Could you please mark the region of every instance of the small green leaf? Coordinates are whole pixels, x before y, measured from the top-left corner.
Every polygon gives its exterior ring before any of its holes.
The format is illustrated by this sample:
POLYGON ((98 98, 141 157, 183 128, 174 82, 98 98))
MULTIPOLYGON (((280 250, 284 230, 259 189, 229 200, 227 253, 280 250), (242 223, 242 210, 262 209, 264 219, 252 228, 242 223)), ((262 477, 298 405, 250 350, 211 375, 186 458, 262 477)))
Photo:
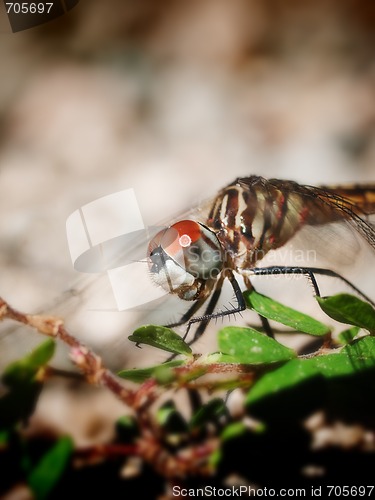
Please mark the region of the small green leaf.
POLYGON ((327 334, 330 332, 330 328, 311 317, 286 306, 268 297, 258 293, 254 290, 249 290, 244 293, 244 297, 248 307, 252 309, 265 318, 276 321, 284 325, 289 326, 301 332, 316 336, 322 336, 327 334))
POLYGON ((190 428, 194 429, 199 428, 205 425, 209 422, 213 422, 214 424, 218 424, 221 417, 228 415, 228 410, 223 400, 218 398, 216 398, 211 400, 206 404, 200 407, 196 413, 192 417, 189 424, 190 428))
POLYGON ((128 339, 139 344, 146 344, 177 354, 189 355, 192 353, 191 349, 178 334, 171 329, 166 327, 151 325, 146 325, 136 329, 128 339))
POLYGON ((118 376, 136 383, 142 383, 150 378, 154 377, 158 379, 159 383, 162 383, 162 380, 167 380, 169 383, 170 378, 173 374, 171 369, 180 366, 184 364, 184 360, 171 360, 173 361, 166 362, 162 364, 140 369, 123 370, 118 373, 118 376))
POLYGON ((49 494, 58 481, 65 469, 73 451, 73 444, 72 439, 68 437, 64 437, 59 440, 40 460, 36 467, 31 472, 28 477, 28 483, 34 494, 37 500, 42 500, 48 497, 49 494))
POLYGON ((273 446, 273 443, 268 444, 266 440, 266 431, 267 427, 261 422, 252 421, 251 429, 250 430, 249 425, 243 422, 234 422, 227 425, 223 430, 220 436, 220 445, 211 455, 209 459, 209 464, 216 470, 220 467, 226 468, 227 464, 233 470, 241 470, 241 460, 244 464, 242 456, 239 450, 245 449, 254 451, 257 442, 260 438, 266 447, 273 446), (233 462, 234 460, 238 460, 237 467, 233 462))
POLYGON ((361 327, 373 333, 375 332, 375 309, 368 303, 363 301, 356 297, 349 294, 339 294, 328 298, 316 297, 316 298, 320 306, 325 313, 337 321, 343 323, 361 327))
POLYGON ((226 441, 229 441, 233 439, 240 439, 248 433, 249 431, 248 427, 242 422, 234 422, 226 426, 221 434, 220 438, 221 442, 221 446, 214 451, 210 456, 209 460, 209 464, 216 469, 221 461, 222 461, 225 454, 223 447, 226 441))
POLYGON ((351 342, 356 336, 360 330, 360 327, 355 326, 355 327, 350 328, 343 331, 338 335, 338 340, 343 344, 347 344, 351 342))
POLYGON ((295 351, 284 346, 275 340, 257 331, 250 328, 226 327, 219 331, 218 338, 219 349, 225 354, 229 356, 230 362, 249 364, 266 364, 275 362, 286 361, 296 356, 295 351))
POLYGON ((5 429, 14 425, 18 422, 26 419, 33 413, 38 398, 42 389, 42 384, 38 382, 31 382, 20 385, 6 393, 3 397, 0 398, 0 429, 5 429))
POLYGON ((169 432, 175 434, 182 433, 187 431, 187 425, 184 419, 179 411, 177 411, 174 401, 168 401, 158 409, 156 413, 156 417, 159 425, 169 432))
POLYGON ((133 416, 125 415, 121 417, 116 421, 116 433, 117 437, 120 442, 129 443, 133 442, 137 438, 139 434, 139 430, 137 420, 133 416))
POLYGON ((242 436, 243 435, 247 432, 248 432, 248 427, 242 422, 235 422, 226 426, 223 431, 221 435, 221 440, 224 441, 242 436))
POLYGON ((55 349, 55 343, 52 339, 48 339, 36 348, 28 355, 10 364, 4 371, 2 377, 2 381, 8 386, 12 386, 24 383, 26 381, 30 381, 41 367, 48 363, 48 362, 53 356, 55 349))
POLYGON ((5 429, 30 416, 33 411, 42 387, 42 383, 36 379, 36 375, 39 369, 43 367, 50 359, 53 356, 55 345, 54 341, 49 339, 38 347, 28 355, 23 358, 12 363, 4 370, 2 377, 2 381, 7 388, 6 392, 0 399, 0 429, 5 429))

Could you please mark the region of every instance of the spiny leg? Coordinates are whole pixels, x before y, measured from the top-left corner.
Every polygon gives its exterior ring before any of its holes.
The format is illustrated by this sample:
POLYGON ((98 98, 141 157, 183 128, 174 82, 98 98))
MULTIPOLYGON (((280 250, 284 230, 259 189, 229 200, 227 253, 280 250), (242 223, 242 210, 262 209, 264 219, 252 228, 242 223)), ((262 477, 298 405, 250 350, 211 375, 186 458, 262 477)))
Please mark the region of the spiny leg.
POLYGON ((180 320, 166 325, 164 326, 171 328, 177 327, 187 323, 193 316, 203 305, 206 301, 208 297, 204 297, 204 298, 193 303, 191 307, 186 311, 180 319, 180 320))
MULTIPOLYGON (((194 303, 178 322, 168 325, 169 327, 178 326, 187 322, 188 320, 187 328, 183 337, 184 340, 188 334, 192 324, 199 322, 199 324, 193 338, 189 343, 190 346, 201 337, 211 319, 225 316, 237 313, 247 308, 240 288, 232 272, 230 270, 229 272, 221 274, 216 285, 213 293, 210 298, 204 314, 202 316, 192 317, 194 313, 203 305, 206 299, 194 303), (223 284, 225 278, 228 278, 234 290, 238 305, 239 306, 227 310, 214 313, 213 312, 219 300, 223 284)), ((173 359, 176 355, 172 355, 168 360, 173 359)))
MULTIPOLYGON (((169 323, 165 325, 164 326, 168 328, 172 328, 180 326, 185 324, 191 319, 195 312, 199 310, 207 300, 207 297, 204 297, 204 298, 193 303, 191 307, 186 311, 180 319, 181 320, 171 323, 169 323)), ((183 338, 184 341, 189 331, 190 325, 188 322, 188 326, 183 338)), ((168 361, 174 359, 175 355, 177 354, 173 354, 172 356, 168 358, 168 361)), ((136 343, 137 347, 141 347, 137 344, 136 343)))
POLYGON ((269 266, 271 267, 255 268, 250 269, 246 276, 252 275, 261 276, 267 275, 292 274, 302 274, 307 276, 311 283, 314 289, 315 295, 319 297, 321 296, 319 288, 316 280, 315 275, 323 275, 339 279, 349 286, 351 288, 359 295, 368 302, 375 307, 375 303, 352 283, 342 276, 334 271, 322 268, 306 267, 278 266, 269 266))
POLYGON ((207 300, 208 296, 196 301, 192 305, 182 316, 179 321, 165 325, 166 327, 171 328, 183 325, 187 323, 187 327, 185 332, 183 336, 184 341, 189 332, 191 325, 196 322, 201 321, 193 338, 199 338, 204 332, 207 326, 212 312, 217 304, 221 293, 221 289, 225 276, 220 276, 219 280, 215 286, 214 293, 212 294, 204 314, 205 315, 193 318, 193 316, 204 304, 207 300))
POLYGON ((226 272, 221 274, 212 296, 205 312, 202 316, 193 317, 189 321, 185 338, 190 328, 193 323, 198 322, 205 325, 201 327, 199 326, 194 336, 193 342, 195 342, 202 334, 208 323, 211 319, 233 315, 241 312, 246 309, 246 304, 243 297, 241 289, 232 271, 228 270, 226 272), (213 311, 217 304, 221 291, 222 286, 225 278, 228 278, 234 291, 237 302, 237 307, 233 307, 232 309, 221 310, 215 313, 213 311))
MULTIPOLYGON (((210 299, 204 314, 202 318, 209 317, 213 312, 217 304, 220 297, 222 287, 224 279, 224 277, 220 277, 219 281, 217 283, 214 291, 210 299)), ((191 345, 200 338, 206 329, 209 322, 210 318, 208 319, 202 319, 197 328, 194 334, 193 340, 188 343, 191 345)), ((185 339, 187 335, 191 326, 195 322, 193 317, 189 322, 184 337, 185 339)))
MULTIPOLYGON (((206 329, 210 319, 210 315, 216 306, 218 301, 220 297, 222 285, 224 280, 225 276, 220 276, 213 293, 206 308, 204 315, 198 318, 203 318, 198 326, 193 338, 187 345, 191 345, 199 339, 206 329)), ((203 301, 198 301, 186 312, 178 323, 171 326, 181 325, 185 323, 189 320, 186 330, 183 337, 184 341, 190 330, 191 325, 195 322, 199 321, 199 319, 191 318, 195 311, 199 309, 203 304, 207 298, 206 297, 203 301)), ((172 354, 168 359, 169 361, 175 358, 176 354, 172 354)))

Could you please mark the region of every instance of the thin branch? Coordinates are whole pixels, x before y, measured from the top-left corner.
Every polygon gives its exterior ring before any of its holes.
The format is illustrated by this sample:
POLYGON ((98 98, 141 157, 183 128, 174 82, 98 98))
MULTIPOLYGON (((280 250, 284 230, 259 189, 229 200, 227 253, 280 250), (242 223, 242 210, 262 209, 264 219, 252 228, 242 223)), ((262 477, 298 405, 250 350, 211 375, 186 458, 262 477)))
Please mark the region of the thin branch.
POLYGON ((73 362, 81 371, 89 383, 99 385, 105 386, 109 389, 121 400, 129 407, 134 408, 135 401, 137 400, 135 392, 126 388, 114 374, 103 366, 101 358, 86 346, 70 334, 65 329, 62 319, 54 316, 35 315, 25 314, 20 312, 13 308, 0 297, 0 319, 8 318, 34 328, 40 333, 61 340, 70 347, 70 356, 73 362))
POLYGON ((207 458, 217 446, 217 443, 206 443, 189 447, 175 455, 171 453, 164 447, 163 438, 163 429, 156 425, 151 413, 147 411, 152 403, 156 398, 157 383, 152 379, 148 380, 136 391, 131 390, 124 386, 121 379, 114 375, 109 369, 105 368, 100 357, 90 349, 70 334, 65 328, 62 319, 53 316, 35 315, 25 314, 16 310, 0 297, 0 320, 7 318, 24 324, 35 329, 42 334, 62 341, 70 347, 70 356, 73 362, 81 371, 89 383, 104 386, 108 389, 136 413, 141 435, 136 441, 134 448, 130 447, 122 450, 133 453, 152 465, 156 471, 167 478, 182 478, 189 474, 196 474, 205 475, 211 472, 207 464, 207 458))

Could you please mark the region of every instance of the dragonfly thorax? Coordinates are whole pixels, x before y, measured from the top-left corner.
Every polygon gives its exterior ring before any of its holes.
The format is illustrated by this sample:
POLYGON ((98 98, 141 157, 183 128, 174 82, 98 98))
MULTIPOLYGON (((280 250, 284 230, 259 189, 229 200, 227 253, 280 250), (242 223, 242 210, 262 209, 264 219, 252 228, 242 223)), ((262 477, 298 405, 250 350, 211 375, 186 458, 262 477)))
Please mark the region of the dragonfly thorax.
POLYGON ((304 223, 304 201, 301 195, 272 185, 267 185, 266 190, 260 178, 255 177, 250 179, 249 185, 242 184, 239 180, 225 188, 218 194, 212 206, 207 222, 208 226, 213 228, 227 256, 232 263, 232 269, 239 271, 253 267, 271 250, 279 248, 291 239, 304 223))
POLYGON ((148 259, 151 276, 155 283, 170 293, 177 294, 182 300, 197 300, 210 293, 210 286, 205 286, 215 280, 223 268, 223 255, 221 245, 214 232, 203 225, 191 220, 185 220, 176 223, 158 233, 151 241, 148 248, 148 259))

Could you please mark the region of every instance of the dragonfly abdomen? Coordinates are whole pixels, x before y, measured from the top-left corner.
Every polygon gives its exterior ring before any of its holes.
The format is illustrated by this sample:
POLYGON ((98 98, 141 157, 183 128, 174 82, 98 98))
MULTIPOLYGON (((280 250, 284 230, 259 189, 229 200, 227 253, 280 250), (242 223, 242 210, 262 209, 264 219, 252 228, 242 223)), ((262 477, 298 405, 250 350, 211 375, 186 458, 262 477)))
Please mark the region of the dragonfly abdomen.
POLYGON ((361 215, 370 215, 375 213, 375 185, 371 184, 365 185, 358 185, 354 184, 349 186, 331 186, 324 188, 338 196, 340 196, 349 201, 352 205, 353 212, 357 213, 361 215))

